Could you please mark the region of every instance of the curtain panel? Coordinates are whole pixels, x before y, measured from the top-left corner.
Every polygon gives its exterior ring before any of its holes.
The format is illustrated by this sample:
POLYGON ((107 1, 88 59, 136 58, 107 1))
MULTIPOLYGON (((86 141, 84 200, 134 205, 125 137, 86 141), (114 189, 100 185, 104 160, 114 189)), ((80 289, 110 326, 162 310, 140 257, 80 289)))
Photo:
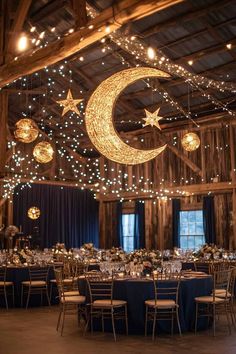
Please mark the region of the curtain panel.
POLYGON ((203 199, 203 222, 205 237, 207 243, 216 243, 216 238, 215 225, 216 223, 215 218, 214 201, 214 197, 212 196, 205 196, 203 199))
POLYGON ((80 247, 82 244, 92 242, 97 248, 99 245, 98 217, 98 203, 91 192, 87 190, 81 190, 71 187, 64 187, 48 185, 34 184, 30 187, 27 186, 22 188, 22 185, 17 186, 14 193, 13 203, 13 219, 16 226, 21 226, 24 234, 35 236, 37 229, 40 240, 41 247, 51 247, 58 242, 65 243, 67 248, 71 248, 80 247), (38 220, 31 220, 27 215, 27 210, 33 206, 39 207, 41 214, 38 220))
POLYGON ((179 234, 180 230, 180 206, 181 208, 180 200, 178 199, 173 199, 172 202, 172 230, 173 246, 176 247, 180 247, 180 238, 179 234))

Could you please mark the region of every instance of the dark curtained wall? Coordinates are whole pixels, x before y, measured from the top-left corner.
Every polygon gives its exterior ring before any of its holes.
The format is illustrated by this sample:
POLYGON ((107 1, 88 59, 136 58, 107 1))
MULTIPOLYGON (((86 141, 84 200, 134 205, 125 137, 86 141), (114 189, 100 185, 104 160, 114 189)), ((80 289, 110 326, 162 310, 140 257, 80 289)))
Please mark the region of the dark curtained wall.
POLYGON ((92 192, 85 190, 80 190, 76 188, 46 185, 34 184, 30 187, 23 187, 20 185, 15 189, 14 198, 14 224, 18 226, 22 225, 22 231, 26 234, 32 234, 35 227, 39 228, 41 247, 50 247, 58 242, 65 243, 67 248, 74 247, 80 247, 83 243, 92 242, 95 246, 99 247, 98 214, 98 203, 94 198, 92 192), (41 211, 41 217, 37 220, 32 220, 27 217, 27 210, 32 206, 37 206, 41 211))

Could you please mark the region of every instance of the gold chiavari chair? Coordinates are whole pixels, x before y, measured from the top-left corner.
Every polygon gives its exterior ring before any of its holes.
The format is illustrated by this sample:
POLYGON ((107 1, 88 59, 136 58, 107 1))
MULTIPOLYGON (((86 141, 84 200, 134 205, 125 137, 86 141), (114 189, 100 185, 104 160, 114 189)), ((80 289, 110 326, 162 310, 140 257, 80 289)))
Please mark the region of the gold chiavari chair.
POLYGON ((218 271, 213 273, 213 278, 214 282, 213 291, 210 296, 201 296, 195 298, 196 309, 195 326, 195 334, 197 330, 198 317, 208 317, 213 319, 213 335, 215 336, 216 321, 217 315, 225 314, 227 319, 228 329, 229 327, 229 333, 231 333, 230 317, 229 316, 230 312, 229 305, 229 299, 228 295, 231 276, 231 270, 229 269, 218 271), (218 296, 219 294, 219 290, 222 291, 222 296, 218 296))
POLYGON ((70 292, 66 291, 65 290, 65 286, 63 277, 63 273, 62 269, 54 269, 56 280, 59 296, 59 315, 56 329, 59 330, 60 324, 61 326, 61 335, 63 335, 64 326, 65 320, 65 316, 71 314, 76 314, 78 317, 80 323, 81 315, 81 314, 86 312, 82 306, 85 305, 85 297, 83 296, 72 294, 71 296, 70 292))
POLYGON ((199 272, 203 272, 207 274, 211 274, 212 272, 212 262, 209 262, 197 261, 193 263, 195 264, 194 265, 195 271, 199 272))
POLYGON ((226 296, 228 300, 229 298, 229 309, 232 323, 236 329, 236 315, 234 307, 235 293, 234 295, 235 290, 236 272, 236 267, 230 267, 231 271, 231 274, 229 284, 229 288, 227 292, 226 291, 225 289, 220 288, 216 288, 214 291, 216 296, 220 298, 225 298, 226 296))
POLYGON ((13 305, 14 307, 14 283, 6 280, 7 276, 7 267, 5 266, 1 266, 0 269, 0 295, 1 293, 4 297, 6 309, 8 309, 8 300, 7 296, 8 294, 8 288, 9 290, 10 288, 12 297, 13 305))
POLYGON ((21 282, 21 306, 23 306, 23 298, 25 293, 27 294, 26 309, 27 309, 29 304, 30 296, 34 294, 40 294, 41 296, 41 304, 42 306, 43 294, 45 294, 48 302, 49 307, 51 305, 50 302, 48 291, 48 279, 49 267, 30 267, 28 268, 29 274, 29 280, 21 282))
POLYGON ((178 301, 181 273, 177 273, 170 276, 167 273, 165 279, 163 276, 159 277, 155 275, 153 276, 154 294, 155 295, 154 299, 148 300, 145 301, 146 312, 145 315, 145 336, 147 336, 147 327, 148 321, 153 321, 152 332, 152 340, 156 339, 155 338, 156 326, 156 322, 160 320, 166 320, 171 321, 171 333, 173 336, 174 324, 174 320, 176 319, 178 327, 179 334, 181 335, 181 328, 179 318, 179 308, 178 301))
MULTIPOLYGON (((75 296, 79 295, 78 286, 78 278, 79 276, 84 274, 85 267, 84 263, 81 262, 75 259, 70 258, 72 259, 64 259, 63 264, 54 267, 54 271, 56 269, 62 269, 64 287, 67 292, 71 292, 70 293, 71 296, 75 295, 75 296)), ((50 299, 51 301, 53 290, 53 285, 56 284, 56 279, 51 279, 50 282, 50 299)))
POLYGON ((90 321, 91 328, 91 332, 93 332, 93 318, 100 318, 102 322, 102 330, 104 333, 104 320, 108 318, 111 319, 114 339, 116 342, 115 320, 125 320, 126 332, 128 336, 128 323, 127 306, 127 302, 123 300, 113 299, 113 292, 115 275, 113 274, 112 279, 105 275, 99 272, 89 272, 85 274, 90 296, 90 311, 85 329, 85 333, 90 321))

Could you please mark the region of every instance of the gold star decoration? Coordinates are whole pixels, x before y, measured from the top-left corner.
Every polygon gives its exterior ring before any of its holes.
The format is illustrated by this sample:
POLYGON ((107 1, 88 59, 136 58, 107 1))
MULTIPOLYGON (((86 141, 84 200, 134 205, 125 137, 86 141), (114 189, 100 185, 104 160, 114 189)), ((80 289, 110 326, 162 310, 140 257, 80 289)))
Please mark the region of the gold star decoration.
POLYGON ((164 118, 158 115, 159 114, 160 106, 156 111, 152 113, 145 109, 146 118, 143 118, 143 119, 145 122, 144 126, 151 125, 153 128, 154 124, 160 131, 161 129, 161 128, 159 124, 159 120, 163 119, 164 118))
POLYGON ((62 116, 64 116, 68 111, 72 111, 79 115, 80 115, 80 113, 77 107, 78 104, 84 100, 82 99, 74 99, 72 95, 71 91, 69 88, 66 99, 65 100, 57 101, 56 102, 64 107, 63 109, 62 116))

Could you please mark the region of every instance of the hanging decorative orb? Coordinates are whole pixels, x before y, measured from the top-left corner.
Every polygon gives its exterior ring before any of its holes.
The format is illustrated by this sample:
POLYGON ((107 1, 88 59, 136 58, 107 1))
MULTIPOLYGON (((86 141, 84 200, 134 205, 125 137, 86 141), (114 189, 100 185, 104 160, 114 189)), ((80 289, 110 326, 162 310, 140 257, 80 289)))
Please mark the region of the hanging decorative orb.
POLYGON ((39 133, 37 125, 32 119, 26 118, 22 118, 24 119, 20 119, 15 125, 16 125, 16 128, 14 132, 15 138, 19 141, 25 143, 30 143, 36 140, 38 136, 39 133))
POLYGON ((45 141, 39 143, 34 147, 33 151, 33 155, 36 161, 40 163, 46 163, 50 162, 53 158, 54 152, 53 148, 50 143, 49 143, 45 141))
POLYGON ((192 133, 192 132, 190 133, 186 133, 183 137, 181 141, 181 143, 183 147, 185 150, 190 152, 196 150, 200 145, 200 139, 196 133, 192 133))
POLYGON ((31 206, 28 210, 28 214, 27 212, 29 218, 33 220, 35 220, 39 218, 41 213, 39 208, 34 206, 32 208, 31 206))

